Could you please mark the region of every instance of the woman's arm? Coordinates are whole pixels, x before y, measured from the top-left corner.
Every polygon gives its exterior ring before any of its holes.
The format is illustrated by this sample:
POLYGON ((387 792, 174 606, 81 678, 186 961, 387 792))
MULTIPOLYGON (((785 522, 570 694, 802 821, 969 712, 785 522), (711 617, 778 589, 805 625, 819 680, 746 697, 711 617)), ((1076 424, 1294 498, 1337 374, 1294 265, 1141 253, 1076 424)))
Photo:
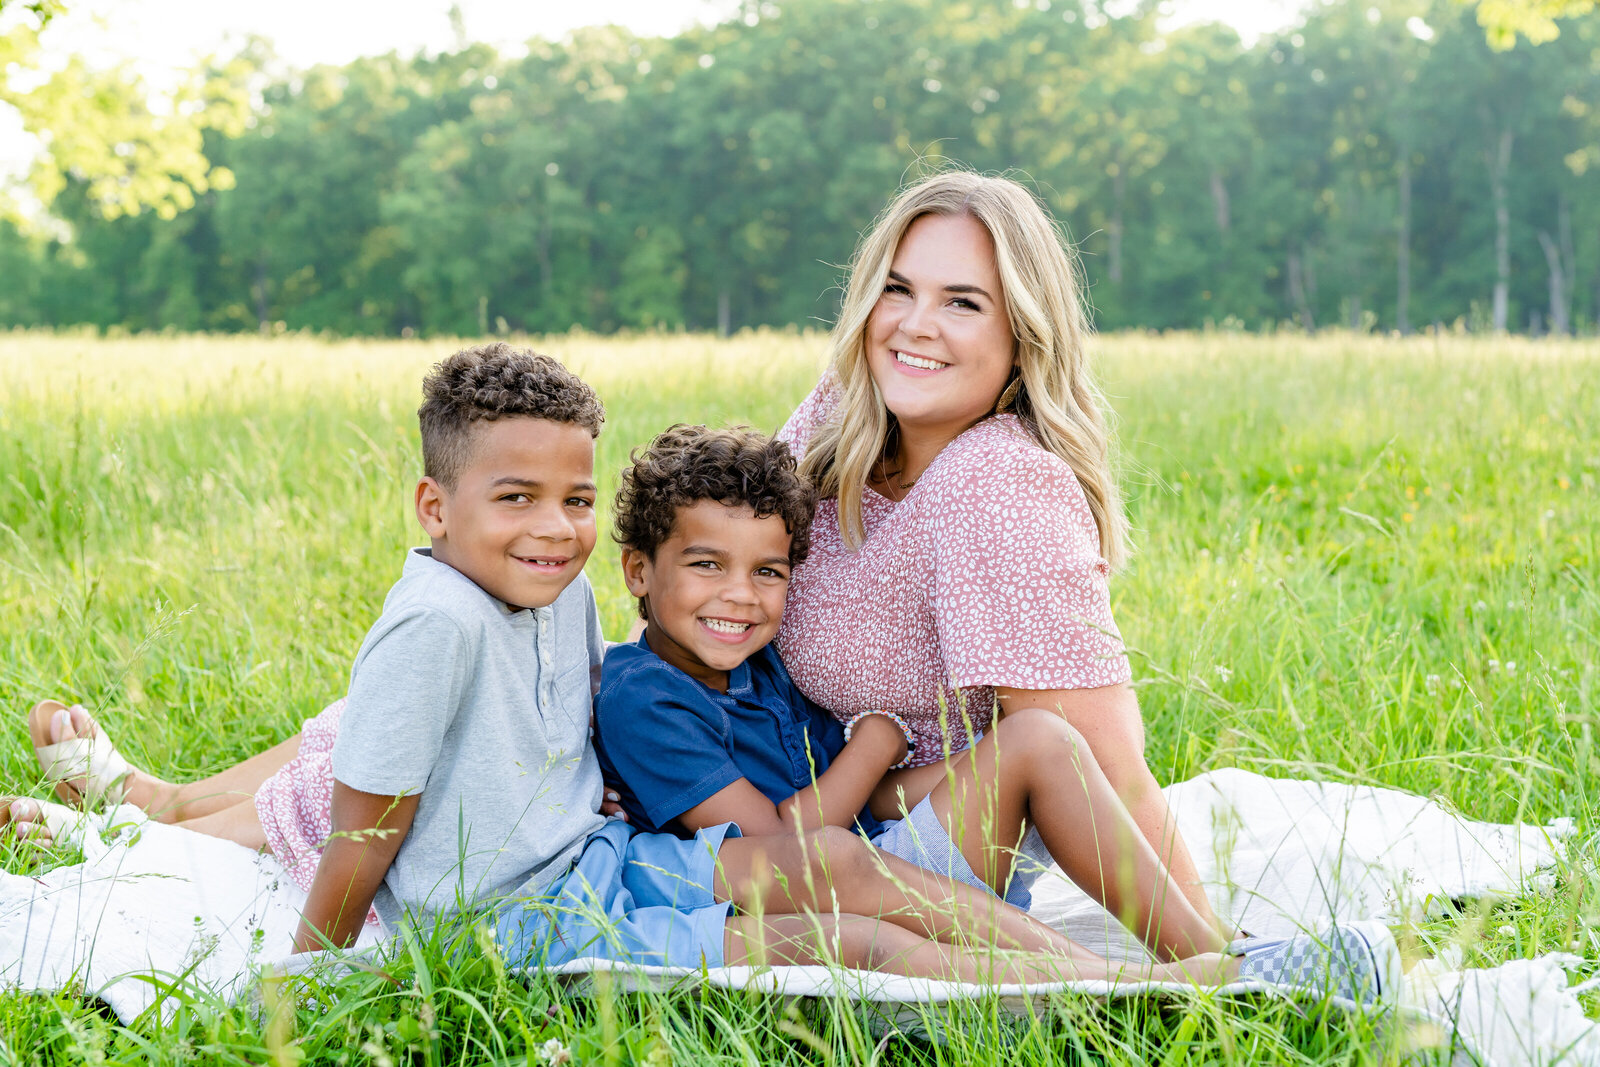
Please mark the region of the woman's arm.
POLYGON ((851 826, 888 769, 905 757, 906 736, 893 721, 882 715, 869 715, 857 722, 850 740, 822 774, 810 785, 775 805, 743 777, 677 817, 691 831, 726 822, 736 822, 746 837, 799 833, 824 826, 851 826))
POLYGON ((1221 928, 1203 891, 1195 864, 1162 793, 1144 758, 1145 732, 1136 696, 1130 686, 1123 684, 1088 689, 1036 690, 996 687, 996 716, 1003 717, 1007 712, 1026 707, 1045 708, 1061 715, 1083 736, 1095 758, 1141 830, 1199 914, 1221 928))
POLYGON ((333 784, 332 811, 333 832, 325 845, 292 948, 293 953, 348 946, 356 940, 376 893, 414 819, 421 794, 396 797, 360 792, 335 779, 333 784))

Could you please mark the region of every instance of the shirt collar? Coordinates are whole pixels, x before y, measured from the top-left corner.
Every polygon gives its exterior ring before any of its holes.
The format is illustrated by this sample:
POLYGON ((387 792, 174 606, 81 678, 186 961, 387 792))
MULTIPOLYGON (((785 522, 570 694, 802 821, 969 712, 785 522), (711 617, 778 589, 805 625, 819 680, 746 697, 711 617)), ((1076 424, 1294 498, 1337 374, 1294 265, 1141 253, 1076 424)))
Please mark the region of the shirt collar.
MULTIPOLYGON (((662 660, 663 664, 682 673, 714 696, 753 701, 756 697, 753 672, 750 663, 756 656, 751 656, 729 671, 729 685, 726 693, 718 691, 683 671, 674 665, 662 660)), ((638 647, 655 656, 649 645, 645 634, 641 633, 636 643, 638 647)), ((754 655, 760 655, 759 651, 754 655)))
POLYGON ((448 564, 434 558, 431 547, 415 547, 408 552, 403 568, 403 575, 432 568, 441 568, 459 580, 467 583, 491 601, 499 610, 501 615, 516 623, 534 624, 539 618, 549 618, 554 610, 552 606, 535 609, 514 607, 488 593, 469 578, 448 564))

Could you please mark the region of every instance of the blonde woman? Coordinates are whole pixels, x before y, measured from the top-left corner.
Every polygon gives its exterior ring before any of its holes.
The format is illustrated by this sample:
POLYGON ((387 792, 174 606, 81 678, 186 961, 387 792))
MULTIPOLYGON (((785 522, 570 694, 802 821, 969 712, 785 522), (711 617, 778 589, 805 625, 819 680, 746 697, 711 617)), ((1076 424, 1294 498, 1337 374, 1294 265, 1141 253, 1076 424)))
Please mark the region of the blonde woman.
POLYGON ((910 768, 889 773, 872 796, 874 815, 922 819, 924 835, 947 834, 977 876, 1003 894, 1018 855, 1048 861, 1036 830, 1008 841, 994 829, 1034 822, 1000 767, 999 750, 1036 751, 1066 721, 1099 766, 1061 767, 1061 774, 1105 775, 1176 882, 1182 898, 1165 901, 1163 948, 1218 952, 1228 941, 1199 886, 1195 866, 1143 756, 1144 729, 1109 601, 1108 576, 1126 554, 1127 526, 1109 455, 1110 434, 1084 357, 1088 329, 1073 260, 1040 202, 1014 181, 953 170, 924 179, 899 194, 855 252, 825 378, 783 429, 821 495, 810 559, 795 571, 778 644, 795 683, 844 723, 872 709, 891 709, 908 720, 917 746, 910 768), (936 811, 918 803, 937 791, 936 811))

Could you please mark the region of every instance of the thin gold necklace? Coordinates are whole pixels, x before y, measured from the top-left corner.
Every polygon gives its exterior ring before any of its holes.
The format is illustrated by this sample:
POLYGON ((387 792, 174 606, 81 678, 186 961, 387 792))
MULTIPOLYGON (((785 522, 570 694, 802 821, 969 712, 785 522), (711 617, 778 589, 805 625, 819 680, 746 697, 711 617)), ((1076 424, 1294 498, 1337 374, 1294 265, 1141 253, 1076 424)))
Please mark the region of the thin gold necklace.
MULTIPOLYGON (((891 472, 886 468, 884 459, 880 458, 878 465, 879 475, 885 487, 894 486, 903 491, 911 489, 916 484, 917 478, 909 481, 901 481, 897 479, 902 470, 898 469, 891 472)), ((903 496, 898 498, 889 497, 897 502, 903 499, 903 496)))

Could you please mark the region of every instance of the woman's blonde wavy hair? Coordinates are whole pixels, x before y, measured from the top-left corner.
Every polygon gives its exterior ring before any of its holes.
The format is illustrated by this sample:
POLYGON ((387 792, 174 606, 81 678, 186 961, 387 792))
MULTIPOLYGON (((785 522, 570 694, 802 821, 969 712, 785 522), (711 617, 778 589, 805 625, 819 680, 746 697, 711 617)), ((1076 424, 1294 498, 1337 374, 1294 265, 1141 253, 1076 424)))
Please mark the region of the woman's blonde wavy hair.
POLYGON ((970 216, 983 225, 992 237, 1017 357, 1014 397, 1005 407, 1019 416, 1043 447, 1066 461, 1080 481, 1098 529, 1101 554, 1114 568, 1126 558, 1128 525, 1110 458, 1110 433, 1103 398, 1087 372, 1085 347, 1090 328, 1081 302, 1077 264, 1043 206, 1025 188, 1010 179, 954 170, 928 177, 902 190, 862 241, 852 259, 840 315, 830 338, 831 367, 843 394, 836 414, 814 432, 800 468, 824 497, 837 497, 841 536, 853 548, 863 541, 862 495, 874 465, 883 457, 895 424, 870 373, 866 356, 867 322, 885 286, 893 257, 908 227, 922 215, 970 216))

